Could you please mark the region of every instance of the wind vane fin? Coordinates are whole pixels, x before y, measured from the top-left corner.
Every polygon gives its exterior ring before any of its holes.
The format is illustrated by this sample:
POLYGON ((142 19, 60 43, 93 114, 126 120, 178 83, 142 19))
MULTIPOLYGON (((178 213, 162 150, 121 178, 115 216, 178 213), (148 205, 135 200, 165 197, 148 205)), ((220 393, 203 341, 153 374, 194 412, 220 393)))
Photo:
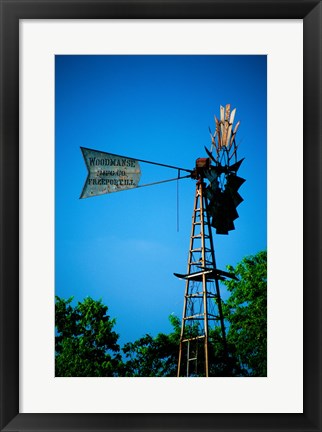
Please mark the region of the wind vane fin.
POLYGON ((191 177, 193 170, 166 164, 118 155, 81 147, 82 154, 88 171, 88 175, 85 182, 80 198, 84 198, 116 192, 130 189, 159 184, 191 177), (175 178, 139 185, 141 175, 141 171, 139 162, 155 165, 189 173, 188 175, 184 176, 179 175, 175 178))
POLYGON ((141 169, 138 161, 134 159, 85 148, 81 147, 81 149, 88 172, 88 174, 80 198, 86 198, 99 195, 131 189, 138 187, 141 175, 141 169))

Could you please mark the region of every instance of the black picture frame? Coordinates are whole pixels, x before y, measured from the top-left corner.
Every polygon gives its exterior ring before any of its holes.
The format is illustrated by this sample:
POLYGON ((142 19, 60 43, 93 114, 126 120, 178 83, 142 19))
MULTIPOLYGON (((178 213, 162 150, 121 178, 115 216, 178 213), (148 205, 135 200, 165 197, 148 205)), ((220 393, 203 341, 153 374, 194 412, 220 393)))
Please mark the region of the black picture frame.
POLYGON ((321 352, 322 345, 321 330, 321 178, 321 142, 322 38, 321 2, 306 0, 275 1, 251 0, 207 0, 175 0, 166 2, 159 0, 110 1, 106 0, 47 0, 0 0, 1 24, 1 147, 0 168, 1 193, 0 222, 1 248, 0 256, 1 294, 0 302, 1 312, 1 412, 0 425, 2 431, 162 431, 240 431, 244 430, 261 431, 322 431, 322 401, 321 397, 322 381, 321 352), (167 18, 192 19, 303 19, 304 31, 304 232, 304 414, 89 414, 19 414, 19 407, 19 19, 95 19, 99 18, 119 19, 144 18, 163 19, 167 18))

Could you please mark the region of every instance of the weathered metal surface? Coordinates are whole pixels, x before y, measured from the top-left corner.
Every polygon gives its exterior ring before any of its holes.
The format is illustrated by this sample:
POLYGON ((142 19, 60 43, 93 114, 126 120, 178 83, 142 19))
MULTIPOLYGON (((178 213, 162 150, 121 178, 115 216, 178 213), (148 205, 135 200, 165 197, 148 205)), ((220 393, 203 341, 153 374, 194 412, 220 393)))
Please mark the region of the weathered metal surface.
POLYGON ((83 188, 80 198, 86 198, 109 193, 121 191, 138 187, 141 174, 140 166, 138 161, 134 159, 98 151, 81 147, 82 152, 86 166, 88 170, 88 175, 83 188))
POLYGON ((196 272, 188 274, 184 274, 174 273, 174 275, 178 278, 187 280, 189 279, 197 281, 202 282, 203 278, 203 275, 205 275, 206 280, 212 280, 217 279, 222 280, 226 280, 226 278, 230 278, 233 279, 238 280, 234 274, 233 273, 229 273, 218 269, 205 269, 198 272, 196 272))
POLYGON ((237 162, 232 165, 229 166, 229 171, 237 172, 240 166, 244 160, 246 158, 243 158, 241 159, 237 162))
POLYGON ((221 134, 220 123, 216 116, 215 116, 216 130, 217 139, 218 139, 217 153, 219 152, 222 146, 221 138, 221 134))
POLYGON ((220 120, 223 124, 225 117, 225 108, 222 106, 220 106, 220 120))
POLYGON ((240 121, 238 121, 235 126, 233 133, 236 134, 240 124, 240 121))
POLYGON ((214 148, 216 149, 216 162, 220 161, 225 154, 229 161, 232 157, 232 155, 236 153, 237 148, 235 140, 237 131, 240 124, 239 120, 234 127, 234 124, 236 112, 236 108, 231 110, 231 106, 232 105, 228 104, 224 106, 220 106, 220 113, 219 120, 215 115, 214 117, 216 128, 214 135, 211 134, 211 138, 212 142, 211 147, 211 154, 214 148), (230 154, 232 150, 233 154, 230 154), (233 145, 235 147, 232 149, 233 145))
POLYGON ((224 132, 224 126, 225 112, 225 108, 222 106, 220 106, 220 126, 222 141, 222 145, 226 145, 225 144, 223 140, 224 132))
POLYGON ((231 107, 230 104, 226 104, 226 108, 225 119, 226 120, 229 122, 230 118, 230 114, 231 110, 230 112, 231 107))
POLYGON ((227 141, 226 146, 230 146, 231 144, 231 138, 232 128, 234 121, 236 111, 236 107, 235 109, 233 109, 230 115, 229 124, 229 126, 227 134, 227 141))

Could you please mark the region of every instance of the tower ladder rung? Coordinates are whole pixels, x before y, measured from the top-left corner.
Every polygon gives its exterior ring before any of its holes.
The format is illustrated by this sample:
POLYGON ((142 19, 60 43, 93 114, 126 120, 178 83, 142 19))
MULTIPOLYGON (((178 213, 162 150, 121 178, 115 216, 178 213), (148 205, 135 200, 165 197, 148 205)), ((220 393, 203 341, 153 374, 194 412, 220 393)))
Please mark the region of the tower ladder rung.
POLYGON ((204 318, 204 314, 198 314, 189 316, 183 318, 183 320, 187 320, 200 319, 201 316, 203 320, 204 318))
MULTIPOLYGON (((189 264, 191 267, 192 265, 201 267, 201 262, 199 261, 191 261, 189 264)), ((208 265, 212 265, 212 261, 206 260, 205 259, 205 264, 208 265)))
POLYGON ((199 336, 195 336, 197 337, 183 339, 182 342, 188 342, 200 339, 205 338, 205 335, 201 335, 199 336))
MULTIPOLYGON (((192 294, 188 294, 184 297, 189 298, 203 298, 203 293, 201 292, 199 293, 192 294)), ((205 296, 209 299, 213 298, 217 298, 217 294, 215 294, 207 293, 207 296, 205 296)))
MULTIPOLYGON (((191 316, 183 318, 184 321, 188 320, 192 320, 201 321, 205 319, 204 317, 198 317, 191 316)), ((208 316, 208 321, 211 320, 218 321, 221 319, 219 318, 221 317, 217 316, 212 317, 208 316)))
MULTIPOLYGON (((197 234, 199 235, 194 235, 190 237, 194 239, 200 238, 199 239, 203 238, 202 237, 201 234, 197 234)), ((209 238, 209 235, 208 234, 204 234, 204 238, 207 239, 209 238)))

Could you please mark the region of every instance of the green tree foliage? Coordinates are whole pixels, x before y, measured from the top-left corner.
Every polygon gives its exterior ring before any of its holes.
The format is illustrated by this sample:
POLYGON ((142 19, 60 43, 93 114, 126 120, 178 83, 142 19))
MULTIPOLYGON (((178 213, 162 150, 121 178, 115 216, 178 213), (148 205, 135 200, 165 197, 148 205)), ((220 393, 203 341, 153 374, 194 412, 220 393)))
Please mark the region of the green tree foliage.
POLYGON ((243 259, 235 268, 228 266, 228 270, 236 275, 238 280, 230 280, 224 281, 227 287, 230 295, 223 308, 225 318, 229 321, 229 326, 227 336, 227 341, 230 347, 234 348, 234 354, 243 370, 242 375, 262 377, 267 376, 267 251, 262 251, 255 255, 243 259))
MULTIPOLYGON (((179 318, 172 315, 169 318, 173 328, 170 334, 159 333, 155 338, 148 334, 134 342, 126 343, 123 348, 123 360, 120 351, 117 334, 113 329, 116 321, 107 315, 108 308, 99 301, 88 298, 72 307, 72 298, 67 300, 56 297, 56 376, 98 376, 149 377, 176 377, 177 368, 181 323, 179 318)), ((261 252, 254 256, 244 258, 235 268, 228 266, 229 271, 235 274, 238 280, 225 281, 230 296, 223 304, 227 336, 227 351, 225 351, 220 328, 209 330, 209 352, 210 376, 267 376, 267 252, 261 252)), ((191 326, 191 335, 198 335, 198 328, 191 326)))
POLYGON ((123 351, 126 357, 126 361, 123 367, 122 375, 130 377, 172 377, 176 376, 177 371, 178 351, 180 335, 180 319, 172 315, 168 317, 173 327, 173 332, 169 334, 160 333, 154 338, 148 334, 134 342, 125 344, 123 351))
POLYGON ((237 359, 235 347, 226 341, 226 351, 220 327, 216 327, 209 331, 209 376, 225 377, 232 376, 243 376, 244 374, 237 359))
POLYGON ((56 335, 55 350, 56 352, 55 375, 58 376, 70 377, 117 376, 121 360, 119 344, 117 344, 118 334, 113 331, 115 323, 115 319, 111 319, 107 314, 108 308, 100 301, 96 301, 90 298, 86 298, 83 302, 78 302, 77 306, 72 306, 73 297, 67 300, 56 297, 56 335))
MULTIPOLYGON (((126 343, 123 349, 126 359, 123 367, 122 376, 133 377, 176 377, 177 375, 179 344, 181 329, 181 323, 178 317, 171 315, 169 319, 174 330, 169 334, 159 333, 155 338, 148 334, 132 343, 126 343)), ((209 352, 210 376, 241 376, 239 367, 234 362, 234 357, 229 359, 229 367, 227 367, 227 357, 223 348, 222 337, 218 327, 214 330, 210 331, 209 338, 209 352)), ((198 327, 191 327, 191 337, 198 335, 198 327)), ((203 340, 198 348, 203 352, 203 340)), ((184 351, 183 355, 187 355, 184 351)))

